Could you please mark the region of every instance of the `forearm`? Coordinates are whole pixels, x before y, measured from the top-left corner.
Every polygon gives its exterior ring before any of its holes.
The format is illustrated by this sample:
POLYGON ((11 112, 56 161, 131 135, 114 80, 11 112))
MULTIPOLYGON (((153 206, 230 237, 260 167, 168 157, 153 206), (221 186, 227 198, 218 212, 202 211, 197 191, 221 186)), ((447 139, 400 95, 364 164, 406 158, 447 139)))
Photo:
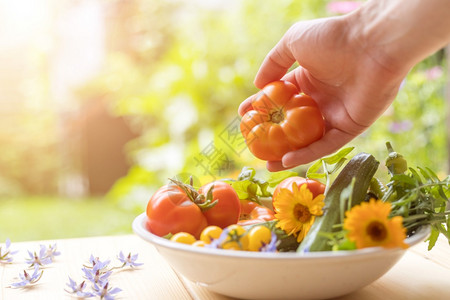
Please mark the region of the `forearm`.
POLYGON ((355 11, 347 16, 352 38, 376 61, 388 70, 401 76, 407 73, 412 66, 449 43, 450 39, 450 0, 370 0, 355 11))

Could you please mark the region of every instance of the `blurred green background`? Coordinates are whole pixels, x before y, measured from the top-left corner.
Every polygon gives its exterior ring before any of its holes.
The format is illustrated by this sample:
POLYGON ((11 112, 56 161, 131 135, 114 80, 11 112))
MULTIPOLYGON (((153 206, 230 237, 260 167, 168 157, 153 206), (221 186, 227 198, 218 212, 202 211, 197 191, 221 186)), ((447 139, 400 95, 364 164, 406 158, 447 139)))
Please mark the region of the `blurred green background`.
MULTIPOLYGON (((254 158, 243 145, 237 127, 239 123, 237 111, 239 103, 256 91, 252 81, 264 57, 290 26, 296 21, 343 14, 360 5, 363 1, 287 0, 268 1, 246 0, 125 0, 24 0, 12 1, 0 0, 0 60, 2 64, 0 81, 0 243, 8 237, 13 241, 65 238, 109 234, 131 233, 131 223, 134 217, 144 211, 146 203, 154 190, 166 182, 168 177, 194 175, 199 183, 236 175, 243 166, 250 165, 265 174, 265 163, 254 158)), ((383 160, 386 156, 385 142, 390 141, 408 160, 411 166, 427 166, 443 177, 449 170, 448 113, 449 100, 445 100, 445 88, 448 77, 446 51, 440 50, 413 68, 405 80, 394 104, 370 129, 350 144, 383 160)))

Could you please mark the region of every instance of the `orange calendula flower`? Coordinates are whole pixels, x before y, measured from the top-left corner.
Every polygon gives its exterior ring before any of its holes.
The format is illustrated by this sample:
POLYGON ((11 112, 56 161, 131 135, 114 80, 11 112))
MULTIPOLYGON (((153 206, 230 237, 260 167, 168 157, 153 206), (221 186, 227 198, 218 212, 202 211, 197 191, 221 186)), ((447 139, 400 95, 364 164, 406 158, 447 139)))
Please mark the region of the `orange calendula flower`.
POLYGON ((391 210, 391 205, 380 200, 371 199, 369 202, 365 202, 359 205, 354 206, 351 210, 346 212, 346 217, 344 221, 344 229, 348 231, 347 236, 350 241, 354 241, 358 249, 362 248, 379 246, 386 248, 394 248, 399 247, 405 249, 409 246, 403 241, 406 237, 406 230, 402 224, 403 219, 400 215, 389 219, 389 215, 391 210))
POLYGON ((299 187, 294 182, 292 186, 292 191, 288 189, 283 188, 273 202, 273 205, 276 213, 275 218, 279 220, 276 226, 282 229, 289 235, 293 234, 297 237, 297 241, 301 242, 313 224, 316 216, 321 216, 323 213, 322 209, 324 205, 324 200, 325 196, 322 194, 313 199, 313 195, 305 183, 299 187))

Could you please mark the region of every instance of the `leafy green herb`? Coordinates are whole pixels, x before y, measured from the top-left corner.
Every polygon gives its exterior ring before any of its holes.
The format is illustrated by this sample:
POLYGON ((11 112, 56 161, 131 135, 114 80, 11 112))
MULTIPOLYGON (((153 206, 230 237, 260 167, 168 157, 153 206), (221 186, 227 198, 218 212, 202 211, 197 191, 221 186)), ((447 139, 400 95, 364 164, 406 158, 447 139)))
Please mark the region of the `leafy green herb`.
POLYGON ((270 187, 274 187, 286 178, 294 176, 298 176, 298 173, 290 171, 283 171, 275 173, 272 173, 267 181, 256 177, 256 173, 255 169, 248 167, 244 167, 241 172, 238 176, 236 180, 232 179, 225 179, 224 181, 228 182, 234 189, 237 193, 239 198, 253 201, 261 205, 260 197, 272 197, 272 193, 267 189, 270 187))
POLYGON ((281 171, 279 172, 271 173, 268 179, 269 186, 271 187, 275 187, 285 179, 290 178, 288 177, 298 176, 298 173, 291 171, 281 171))
POLYGON ((429 249, 433 248, 440 232, 450 241, 450 222, 449 220, 450 212, 447 208, 450 194, 450 176, 441 181, 430 169, 417 167, 417 170, 409 168, 410 173, 403 175, 394 175, 387 185, 402 193, 401 197, 395 198, 392 202, 392 216, 398 215, 403 217, 403 224, 410 235, 421 226, 426 225, 430 225, 432 230, 429 240, 429 249))
POLYGON ((353 147, 348 147, 340 150, 336 153, 330 156, 322 158, 314 162, 308 169, 306 173, 306 178, 317 179, 326 179, 326 190, 325 194, 326 194, 330 185, 330 175, 337 172, 347 159, 347 155, 355 148, 353 147), (322 170, 322 172, 319 171, 322 170))
POLYGON ((386 143, 388 151, 388 157, 386 161, 391 178, 387 185, 388 189, 383 195, 382 200, 391 202, 392 209, 391 216, 403 216, 403 225, 407 230, 408 235, 413 234, 420 226, 427 225, 431 225, 431 233, 429 239, 428 249, 431 250, 434 246, 439 235, 441 232, 450 242, 450 210, 447 209, 450 195, 450 178, 448 175, 443 181, 430 169, 421 167, 404 169, 407 163, 404 157, 400 154, 394 151, 389 142, 386 143))
MULTIPOLYGON (((403 217, 403 225, 407 230, 407 235, 412 235, 422 226, 431 226, 431 233, 428 239, 428 249, 432 250, 440 234, 444 235, 450 242, 450 211, 449 207, 450 189, 450 175, 442 180, 430 169, 426 167, 409 168, 405 169, 407 162, 405 158, 400 154, 394 151, 390 143, 387 143, 388 155, 387 162, 388 170, 391 175, 389 182, 385 185, 376 178, 372 178, 370 189, 383 201, 391 203, 391 212, 390 217, 399 216, 403 217)), ((347 240, 345 231, 342 224, 336 224, 333 228, 334 232, 320 232, 319 234, 328 238, 329 242, 334 250, 353 249, 354 245, 347 240)), ((340 197, 340 208, 341 220, 343 223, 343 216, 345 212, 345 206, 351 207, 349 195, 354 187, 354 182, 346 188, 342 190, 340 197)), ((309 171, 316 175, 319 168, 320 161, 314 164, 309 171)), ((333 161, 338 163, 343 159, 345 151, 337 154, 333 161)), ((323 158, 322 161, 324 165, 325 174, 321 174, 322 177, 326 176, 329 169, 323 158)))

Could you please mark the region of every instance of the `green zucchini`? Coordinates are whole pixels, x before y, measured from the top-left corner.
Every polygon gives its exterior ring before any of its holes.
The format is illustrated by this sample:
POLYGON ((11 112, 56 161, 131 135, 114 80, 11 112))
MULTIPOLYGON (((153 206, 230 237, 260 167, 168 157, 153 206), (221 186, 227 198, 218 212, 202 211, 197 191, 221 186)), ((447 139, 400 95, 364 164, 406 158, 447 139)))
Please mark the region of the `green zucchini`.
POLYGON ((365 199, 371 180, 379 166, 379 162, 371 155, 366 153, 359 153, 352 158, 338 175, 330 187, 324 200, 325 204, 324 210, 324 214, 316 219, 314 223, 297 249, 298 252, 313 251, 326 251, 331 250, 331 246, 327 237, 318 233, 329 233, 334 230, 333 226, 342 223, 340 209, 340 199, 342 191, 350 185, 354 179, 354 185, 352 193, 352 206, 359 204, 365 199))

